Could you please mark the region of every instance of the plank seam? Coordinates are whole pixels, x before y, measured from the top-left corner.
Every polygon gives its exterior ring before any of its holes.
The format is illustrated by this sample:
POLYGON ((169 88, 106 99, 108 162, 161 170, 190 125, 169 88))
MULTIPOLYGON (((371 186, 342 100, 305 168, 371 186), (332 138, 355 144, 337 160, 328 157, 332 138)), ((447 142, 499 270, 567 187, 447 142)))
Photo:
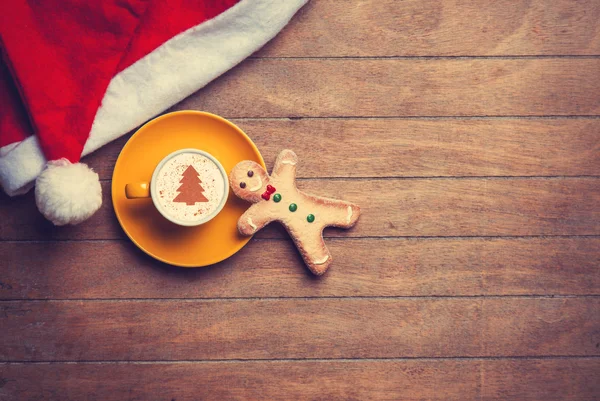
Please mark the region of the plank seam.
POLYGON ((28 361, 24 360, 6 361, 0 361, 0 365, 18 365, 22 364, 27 365, 72 364, 204 364, 227 363, 261 363, 265 362, 274 363, 305 362, 347 362, 351 363, 370 362, 397 362, 420 361, 450 361, 463 360, 467 361, 510 360, 566 360, 585 359, 600 360, 600 355, 541 355, 539 356, 468 356, 444 357, 409 357, 355 358, 292 358, 270 359, 223 359, 201 360, 83 360, 79 361, 73 360, 54 360, 46 361, 36 360, 28 361))
POLYGON ((336 176, 328 177, 324 176, 314 177, 298 177, 297 179, 301 181, 318 180, 386 180, 390 179, 399 180, 472 180, 529 180, 540 179, 544 180, 553 179, 570 179, 574 178, 579 179, 596 179, 600 178, 600 175, 544 175, 540 176, 532 175, 518 175, 512 176, 499 175, 495 176, 370 176, 350 177, 336 176))
POLYGON ((584 54, 580 55, 558 54, 548 54, 546 55, 453 55, 448 55, 444 56, 438 55, 419 56, 415 55, 406 55, 402 56, 396 55, 388 55, 384 56, 380 55, 366 56, 251 56, 247 58, 248 60, 263 61, 312 60, 542 60, 553 59, 596 60, 600 58, 600 54, 584 54))
MULTIPOLYGON (((252 120, 289 120, 293 121, 304 120, 380 120, 388 119, 409 120, 454 120, 497 119, 531 120, 536 119, 599 119, 600 115, 586 115, 582 114, 578 115, 559 115, 452 115, 440 116, 431 115, 387 116, 360 116, 356 115, 342 116, 281 116, 261 117, 239 116, 230 116, 224 115, 223 117, 233 121, 252 120)), ((176 111, 180 109, 174 108, 167 111, 176 111)))
MULTIPOLYGON (((349 120, 353 119, 360 120, 387 120, 391 119, 406 120, 498 120, 509 120, 513 119, 518 120, 542 120, 555 119, 559 120, 578 119, 600 119, 600 115, 465 115, 459 116, 455 115, 443 116, 430 115, 428 116, 411 115, 407 116, 290 116, 268 117, 227 117, 228 119, 238 121, 284 120, 289 120, 293 121, 304 120, 349 120)), ((172 111, 178 110, 173 108, 172 111)))
POLYGON ((479 294, 475 295, 411 295, 383 296, 334 296, 294 296, 286 297, 282 296, 266 297, 226 297, 218 298, 212 297, 202 298, 198 297, 138 298, 45 298, 0 298, 0 303, 34 302, 39 303, 58 303, 81 302, 113 302, 117 303, 122 302, 126 303, 133 302, 234 302, 261 301, 294 301, 303 300, 307 301, 320 300, 347 300, 351 299, 364 300, 434 300, 457 299, 574 299, 600 299, 600 294, 504 294, 490 295, 479 294))
MULTIPOLYGON (((498 175, 500 176, 359 176, 355 177, 347 176, 330 176, 308 177, 297 177, 297 181, 321 181, 325 180, 334 181, 348 180, 357 181, 398 180, 553 180, 576 179, 590 179, 594 180, 600 178, 600 175, 571 175, 523 176, 504 176, 498 175)), ((109 178, 104 178, 99 181, 107 183, 113 180, 109 178)))
MULTIPOLYGON (((372 240, 405 240, 409 241, 416 240, 429 240, 433 241, 440 240, 496 240, 500 239, 513 240, 555 239, 599 239, 600 235, 590 234, 588 235, 522 235, 512 236, 508 235, 486 236, 363 236, 341 237, 334 237, 324 236, 329 241, 372 240)), ((40 240, 18 239, 0 239, 0 244, 4 243, 8 244, 49 243, 69 243, 86 242, 95 243, 132 242, 127 238, 110 238, 106 239, 56 239, 40 240)), ((251 241, 291 241, 286 237, 260 238, 252 238, 251 241)))

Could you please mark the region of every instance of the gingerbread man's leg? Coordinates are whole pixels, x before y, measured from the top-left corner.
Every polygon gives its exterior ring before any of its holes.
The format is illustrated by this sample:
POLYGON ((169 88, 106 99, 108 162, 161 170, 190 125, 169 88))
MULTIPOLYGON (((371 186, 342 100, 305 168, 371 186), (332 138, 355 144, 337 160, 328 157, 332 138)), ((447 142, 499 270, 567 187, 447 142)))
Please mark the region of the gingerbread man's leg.
POLYGON ((239 232, 244 235, 251 235, 273 221, 272 217, 265 214, 260 211, 260 204, 253 204, 238 220, 238 224, 237 224, 239 232))
POLYGON ((332 261, 332 258, 330 253, 324 242, 322 235, 322 230, 311 230, 302 233, 300 236, 291 235, 306 264, 313 274, 322 275, 328 268, 332 261))

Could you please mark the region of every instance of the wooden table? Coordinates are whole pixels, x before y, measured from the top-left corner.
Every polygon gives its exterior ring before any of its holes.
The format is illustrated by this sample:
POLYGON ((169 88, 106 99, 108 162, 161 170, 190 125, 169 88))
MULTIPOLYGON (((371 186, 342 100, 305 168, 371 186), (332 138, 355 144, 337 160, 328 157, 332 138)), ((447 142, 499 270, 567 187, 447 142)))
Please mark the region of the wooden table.
POLYGON ((0 197, 0 400, 456 400, 599 400, 600 388, 600 0, 447 0, 312 0, 274 41, 248 60, 174 108, 211 111, 231 119, 253 138, 271 166, 280 148, 293 148, 299 155, 300 188, 357 202, 364 212, 355 229, 325 231, 335 264, 322 279, 308 274, 289 238, 276 226, 263 231, 235 256, 213 267, 187 270, 164 265, 146 256, 127 240, 117 223, 110 202, 110 177, 125 136, 86 159, 103 179, 104 206, 93 218, 77 227, 55 228, 36 212, 32 195, 14 199, 0 197))

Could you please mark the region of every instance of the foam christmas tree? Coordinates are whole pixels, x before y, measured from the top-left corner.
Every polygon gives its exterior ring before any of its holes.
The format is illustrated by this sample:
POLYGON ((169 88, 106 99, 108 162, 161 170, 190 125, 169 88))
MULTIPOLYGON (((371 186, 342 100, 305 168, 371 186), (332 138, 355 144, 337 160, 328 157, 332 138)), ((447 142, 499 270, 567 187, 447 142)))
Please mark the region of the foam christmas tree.
POLYGON ((209 200, 203 195, 204 189, 201 185, 202 181, 200 179, 196 170, 190 165, 184 172, 180 181, 182 185, 176 190, 180 193, 173 199, 173 202, 183 202, 189 205, 193 205, 197 202, 206 202, 209 200))

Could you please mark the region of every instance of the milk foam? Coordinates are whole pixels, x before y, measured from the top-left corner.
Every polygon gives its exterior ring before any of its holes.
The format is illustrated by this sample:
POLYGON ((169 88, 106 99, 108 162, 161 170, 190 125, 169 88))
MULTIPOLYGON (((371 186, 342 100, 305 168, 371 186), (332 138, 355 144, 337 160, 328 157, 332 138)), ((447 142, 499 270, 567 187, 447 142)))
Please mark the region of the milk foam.
MULTIPOLYGON (((161 168, 156 177, 156 187, 157 195, 153 195, 158 201, 164 213, 177 221, 194 222, 202 220, 213 213, 219 207, 225 192, 225 180, 218 166, 210 159, 202 154, 194 153, 181 153, 168 160, 161 168), (190 206, 185 202, 178 202, 174 201, 182 192, 196 184, 200 186, 201 195, 208 201, 197 202, 190 206), (194 173, 184 179, 183 174, 189 167, 193 167, 198 174, 197 180, 194 173)), ((197 191, 197 187, 192 189, 197 191)))

